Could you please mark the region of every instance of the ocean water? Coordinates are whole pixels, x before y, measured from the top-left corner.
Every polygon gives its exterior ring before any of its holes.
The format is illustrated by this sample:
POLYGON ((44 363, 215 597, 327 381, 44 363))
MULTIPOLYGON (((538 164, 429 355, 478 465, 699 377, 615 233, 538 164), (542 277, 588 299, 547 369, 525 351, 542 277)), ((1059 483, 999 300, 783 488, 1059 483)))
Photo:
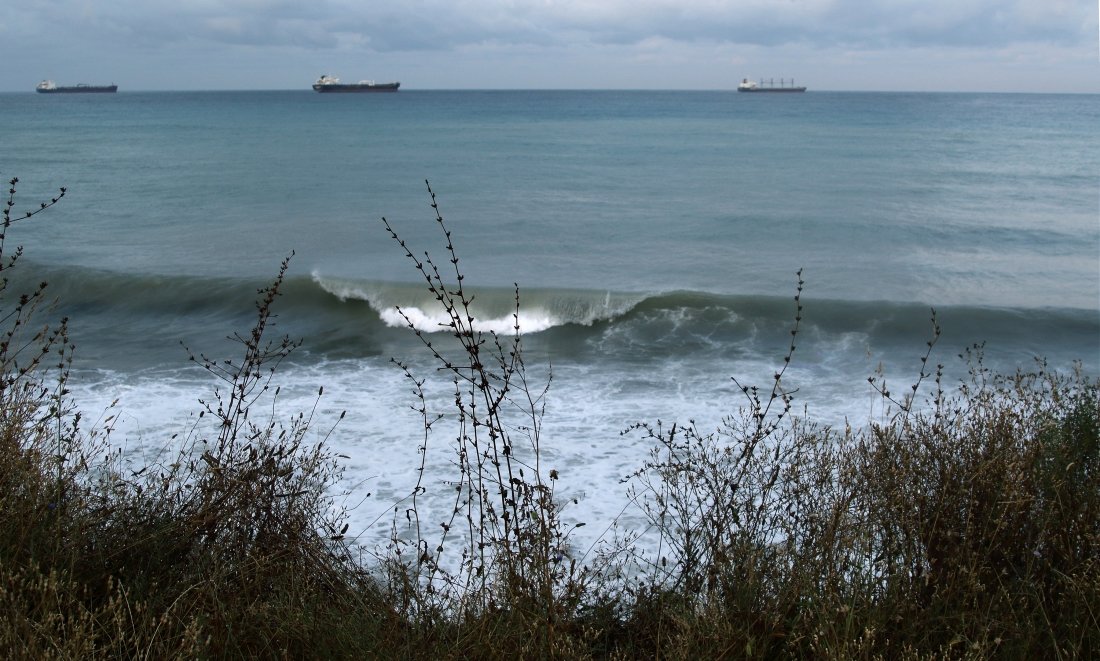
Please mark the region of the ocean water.
MULTIPOLYGON (((767 387, 789 344, 798 269, 805 279, 803 320, 786 380, 799 414, 827 424, 862 424, 884 413, 866 378, 881 373, 890 384, 909 385, 918 375, 934 308, 943 331, 931 360, 944 364, 950 382, 967 371, 957 354, 982 341, 988 367, 1005 372, 1032 368, 1037 356, 1056 369, 1100 372, 1100 95, 809 93, 798 95, 742 95, 726 92, 408 91, 390 95, 317 95, 307 91, 80 95, 0 94, 0 177, 19 177, 16 212, 69 189, 61 204, 10 230, 8 241, 26 248, 15 285, 47 280, 77 344, 73 396, 92 421, 116 399, 114 440, 136 459, 151 456, 191 425, 215 384, 189 361, 181 344, 212 356, 236 356, 227 335, 249 329, 255 295, 293 250, 286 289, 276 308, 279 331, 303 338, 303 346, 279 372, 280 412, 310 411, 319 386, 318 433, 348 411, 328 440, 344 458, 352 531, 367 543, 384 538, 394 507, 415 485, 422 434, 410 387, 393 358, 425 378, 432 407, 446 413, 453 391, 394 308, 401 304, 422 331, 437 332, 440 314, 410 261, 383 229, 384 216, 418 254, 426 250, 441 264, 448 259, 424 180, 429 180, 452 235, 480 328, 508 331, 518 284, 525 356, 534 384, 550 381, 542 432, 543 466, 557 469, 567 520, 589 523, 577 544, 590 544, 615 518, 638 523, 619 480, 646 461, 649 442, 621 431, 634 422, 694 421, 705 430, 745 402, 731 379, 767 387)), ((454 426, 441 423, 430 437, 427 508, 444 503, 454 426)))

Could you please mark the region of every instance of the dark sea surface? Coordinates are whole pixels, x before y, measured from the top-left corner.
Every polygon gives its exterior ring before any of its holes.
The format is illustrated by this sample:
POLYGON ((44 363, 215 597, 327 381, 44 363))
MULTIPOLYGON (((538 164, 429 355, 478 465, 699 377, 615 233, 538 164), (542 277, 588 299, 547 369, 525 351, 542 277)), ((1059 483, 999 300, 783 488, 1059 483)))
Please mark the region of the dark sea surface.
MULTIPOLYGON (((318 387, 325 386, 317 419, 331 421, 349 411, 329 440, 345 456, 353 526, 365 531, 413 487, 422 437, 408 382, 389 359, 401 360, 428 379, 429 397, 443 411, 454 394, 393 307, 400 304, 424 331, 437 331, 441 313, 380 220, 384 216, 415 251, 448 260, 424 180, 429 180, 453 236, 481 328, 509 331, 517 282, 527 364, 536 382, 554 367, 543 430, 544 463, 561 473, 560 494, 580 500, 569 513, 597 535, 627 502, 619 480, 646 460, 648 442, 619 432, 634 421, 694 421, 707 429, 744 402, 731 379, 767 387, 789 344, 798 269, 804 269, 803 319, 787 381, 799 413, 824 423, 861 425, 886 414, 866 379, 881 372, 890 384, 909 385, 919 374, 933 306, 943 332, 930 360, 944 364, 950 383, 967 370, 956 354, 982 341, 987 365, 1001 372, 1032 369, 1038 356, 1058 370, 1100 371, 1100 95, 1051 95, 810 92, 796 95, 739 95, 733 92, 412 91, 386 95, 318 95, 308 91, 73 95, 0 94, 0 177, 20 177, 15 211, 31 210, 67 186, 62 203, 9 231, 8 243, 26 247, 13 285, 47 280, 71 322, 77 353, 74 395, 91 420, 117 398, 115 440, 133 455, 151 454, 189 426, 214 383, 191 363, 180 344, 211 355, 233 355, 225 336, 249 328, 255 295, 293 250, 288 283, 277 307, 279 330, 304 339, 304 346, 275 379, 284 386, 279 410, 310 410, 318 387)), ((437 456, 429 486, 442 492, 452 430, 442 425, 434 434, 437 456)))

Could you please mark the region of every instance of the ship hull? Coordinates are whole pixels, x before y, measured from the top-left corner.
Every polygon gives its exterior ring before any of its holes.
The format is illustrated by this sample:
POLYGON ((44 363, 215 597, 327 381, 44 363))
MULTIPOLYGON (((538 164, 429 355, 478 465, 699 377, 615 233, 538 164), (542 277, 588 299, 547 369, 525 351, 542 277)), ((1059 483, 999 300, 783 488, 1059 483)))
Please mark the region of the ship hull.
POLYGON ((323 93, 378 93, 397 92, 400 85, 399 81, 394 83, 368 84, 364 83, 358 84, 314 84, 313 89, 318 92, 323 93))
POLYGON ((118 88, 117 85, 101 86, 83 85, 78 86, 64 87, 42 88, 35 89, 38 93, 49 94, 97 93, 116 93, 118 88))
POLYGON ((805 87, 790 87, 768 88, 758 88, 739 88, 737 92, 752 93, 798 93, 805 92, 807 88, 805 87))

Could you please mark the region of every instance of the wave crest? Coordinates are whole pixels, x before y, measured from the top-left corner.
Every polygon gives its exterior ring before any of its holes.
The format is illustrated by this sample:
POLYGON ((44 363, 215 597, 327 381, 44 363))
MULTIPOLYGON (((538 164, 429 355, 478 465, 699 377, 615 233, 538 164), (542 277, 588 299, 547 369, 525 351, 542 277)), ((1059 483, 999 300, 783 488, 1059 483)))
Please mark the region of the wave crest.
MULTIPOLYGON (((645 295, 576 290, 532 290, 522 292, 520 308, 517 315, 515 290, 499 288, 478 288, 474 293, 471 304, 472 325, 475 330, 505 334, 515 333, 517 324, 521 333, 537 333, 567 325, 590 326, 598 322, 612 320, 630 312, 645 299, 645 295)), ((445 332, 450 326, 451 320, 438 301, 423 285, 375 282, 326 277, 314 271, 312 280, 326 292, 344 302, 351 300, 365 302, 387 326, 404 328, 410 325, 421 332, 445 332)))
MULTIPOLYGON (((537 311, 519 312, 519 316, 512 315, 507 317, 483 319, 475 317, 471 325, 475 331, 488 332, 500 334, 511 334, 517 331, 521 333, 536 333, 561 325, 562 322, 545 313, 537 311)), ((391 327, 406 327, 410 325, 417 330, 424 332, 437 332, 449 330, 451 322, 449 315, 442 311, 428 313, 417 307, 409 308, 393 308, 379 312, 382 322, 391 327)))

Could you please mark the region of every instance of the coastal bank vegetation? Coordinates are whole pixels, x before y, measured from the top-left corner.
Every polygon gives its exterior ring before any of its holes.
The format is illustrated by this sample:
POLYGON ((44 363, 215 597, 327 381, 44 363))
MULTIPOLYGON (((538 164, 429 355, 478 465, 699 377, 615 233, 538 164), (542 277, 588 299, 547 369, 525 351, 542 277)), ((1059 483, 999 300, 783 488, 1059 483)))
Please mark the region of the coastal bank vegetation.
POLYGON ((282 411, 277 371, 300 341, 276 335, 274 313, 288 262, 258 295, 254 327, 233 332, 239 355, 211 357, 190 350, 180 357, 210 374, 210 391, 197 394, 197 424, 163 440, 164 453, 139 465, 118 449, 109 414, 88 422, 69 391, 74 351, 68 320, 52 318, 48 284, 13 292, 8 277, 23 265, 8 232, 59 202, 65 192, 27 212, 15 211, 16 179, 4 203, 0 260, 0 655, 12 659, 179 658, 393 658, 1072 659, 1100 655, 1100 391, 1094 377, 1035 367, 1015 374, 993 374, 982 365, 980 346, 965 354, 970 376, 947 385, 935 357, 935 315, 911 383, 895 388, 872 376, 870 385, 890 413, 863 426, 833 429, 796 414, 784 378, 802 323, 802 276, 792 303, 790 345, 767 385, 743 385, 718 429, 699 429, 692 422, 642 421, 622 433, 653 448, 648 460, 621 484, 660 542, 644 546, 625 533, 586 553, 573 548, 555 487, 560 476, 542 460, 544 384, 529 381, 517 319, 515 334, 478 331, 454 244, 429 188, 444 258, 413 251, 389 224, 384 225, 450 319, 443 333, 415 332, 453 388, 453 409, 435 412, 424 395, 425 379, 399 360, 424 427, 408 460, 424 465, 434 453, 449 453, 452 475, 428 476, 393 509, 392 540, 377 548, 360 548, 347 538, 346 515, 335 505, 342 461, 327 442, 340 420, 320 420, 315 411, 282 411), (448 519, 422 517, 422 498, 441 481, 454 496, 448 519))

